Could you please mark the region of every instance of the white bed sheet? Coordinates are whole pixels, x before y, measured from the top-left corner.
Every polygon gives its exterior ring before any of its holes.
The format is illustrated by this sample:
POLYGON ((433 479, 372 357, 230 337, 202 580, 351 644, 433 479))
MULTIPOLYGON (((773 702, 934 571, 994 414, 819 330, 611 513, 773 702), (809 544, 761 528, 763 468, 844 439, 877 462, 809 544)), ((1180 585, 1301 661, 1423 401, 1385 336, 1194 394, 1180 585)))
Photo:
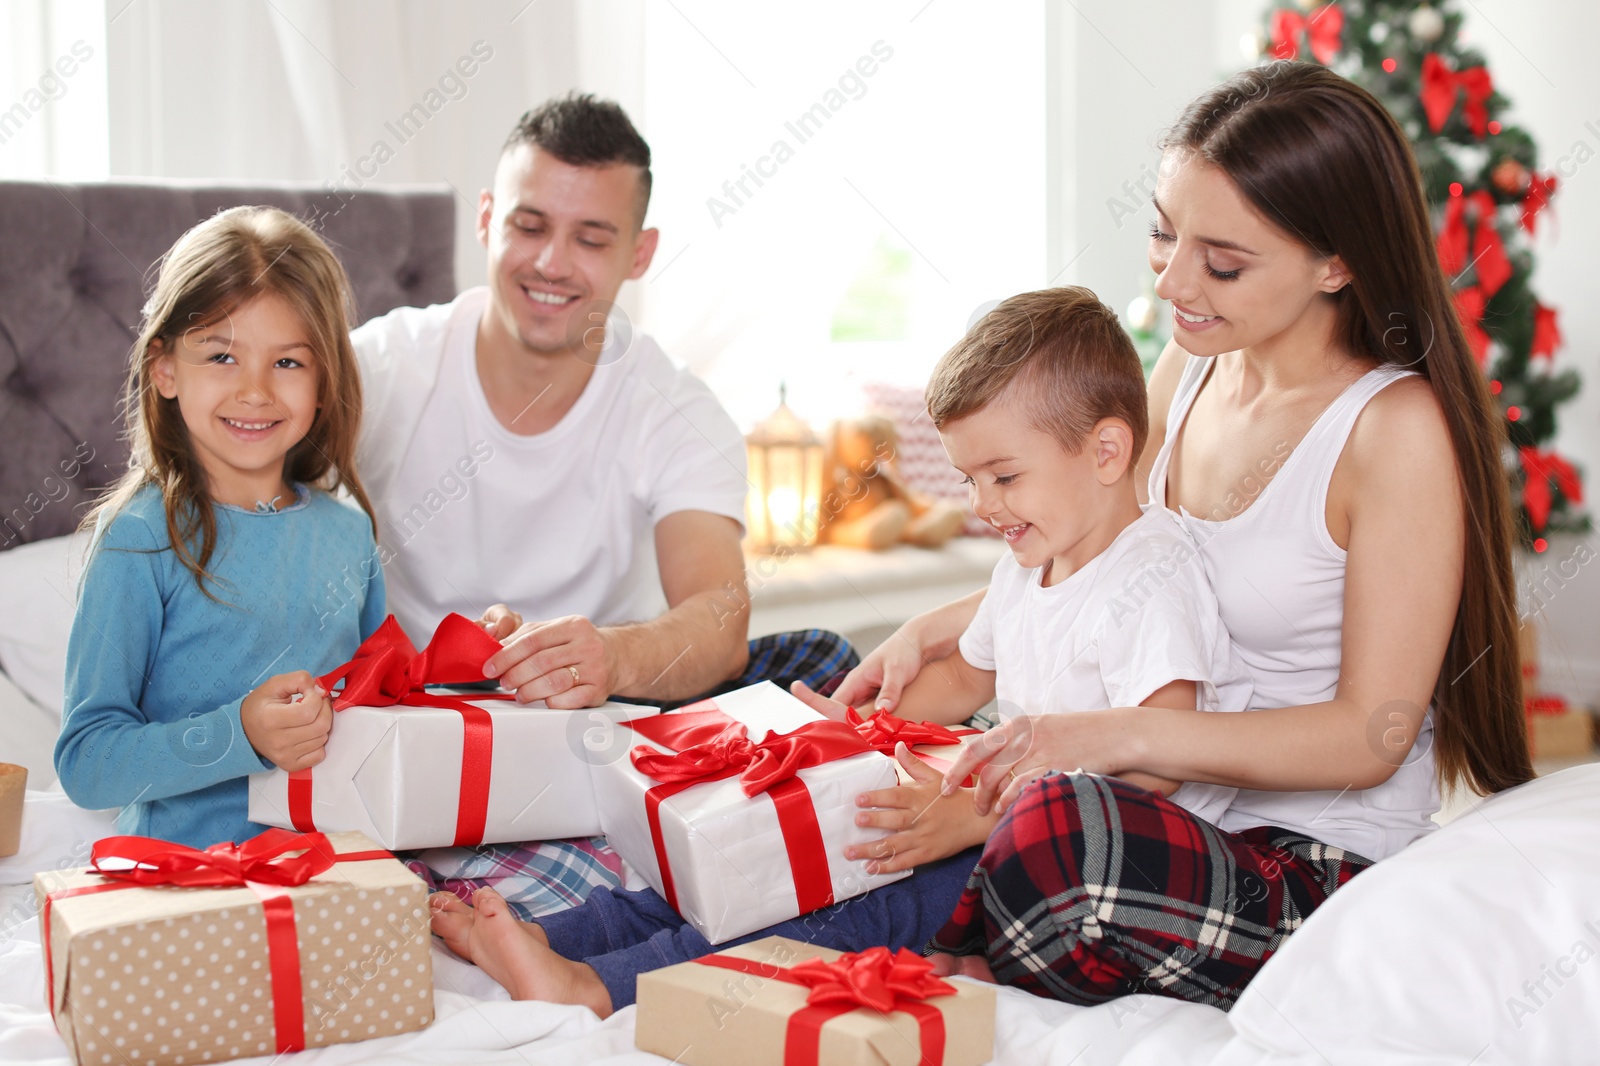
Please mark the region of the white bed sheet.
MULTIPOLYGON (((436 1022, 422 1032, 303 1052, 293 1057, 295 1066, 353 1066, 357 1064, 402 1063, 430 1066, 460 1063, 614 1066, 658 1066, 669 1061, 633 1048, 634 1009, 630 1007, 602 1022, 585 1008, 508 1001, 502 989, 476 969, 435 944, 434 957, 436 1022)), ((1088 1009, 1050 1002, 1010 989, 999 989, 997 1063, 1019 1066, 1168 1066, 1209 1062, 1233 1036, 1225 1014, 1213 1008, 1143 996, 1088 1009)), ((68 1066, 70 1060, 44 1005, 42 959, 31 887, 0 886, 0 1059, 9 1066, 68 1066)), ((238 1061, 266 1066, 274 1059, 262 1057, 238 1061)))

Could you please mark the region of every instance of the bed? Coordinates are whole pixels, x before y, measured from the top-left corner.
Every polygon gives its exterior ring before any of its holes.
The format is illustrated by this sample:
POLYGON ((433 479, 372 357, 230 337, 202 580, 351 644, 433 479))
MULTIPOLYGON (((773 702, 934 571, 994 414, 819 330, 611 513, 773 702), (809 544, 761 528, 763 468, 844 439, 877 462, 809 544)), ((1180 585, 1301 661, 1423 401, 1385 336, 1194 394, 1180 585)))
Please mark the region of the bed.
MULTIPOLYGON (((227 188, 186 185, 0 183, 0 361, 0 714, 0 759, 30 767, 23 850, 0 864, 0 1063, 67 1063, 44 1004, 38 921, 27 882, 36 871, 81 864, 90 842, 111 830, 111 812, 81 812, 55 788, 49 755, 59 721, 61 663, 81 542, 68 536, 83 506, 125 461, 114 423, 121 369, 151 264, 184 227, 232 203, 272 203, 316 219, 351 271, 363 319, 403 303, 428 303, 451 298, 452 197, 432 189, 345 193, 293 187, 227 188), (59 464, 78 456, 71 478, 59 464)), ((1600 820, 1600 765, 1570 768, 1468 808, 1438 832, 1362 875, 1332 898, 1276 955, 1231 1012, 1142 995, 1089 1008, 1070 1006, 1000 989, 995 1062, 1030 1066, 1406 1062, 1518 1063, 1590 1060, 1600 1033, 1600 820)), ((299 1053, 304 1066, 378 1062, 663 1063, 633 1049, 633 1008, 601 1021, 585 1009, 508 1001, 497 985, 435 943, 436 1022, 419 1033, 299 1053)))

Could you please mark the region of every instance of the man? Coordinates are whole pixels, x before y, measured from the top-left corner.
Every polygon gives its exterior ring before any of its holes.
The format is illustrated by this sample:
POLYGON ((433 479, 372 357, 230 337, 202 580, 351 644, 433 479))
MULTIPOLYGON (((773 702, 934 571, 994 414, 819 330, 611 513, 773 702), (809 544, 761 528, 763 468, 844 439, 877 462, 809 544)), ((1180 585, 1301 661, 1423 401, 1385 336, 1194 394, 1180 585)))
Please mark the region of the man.
MULTIPOLYGON (((743 437, 707 387, 611 310, 620 285, 647 272, 660 234, 643 226, 651 187, 650 150, 619 106, 574 94, 524 114, 505 144, 490 189, 480 193, 476 234, 487 250, 488 284, 435 307, 398 309, 353 332, 367 397, 359 464, 379 516, 380 550, 393 611, 419 644, 448 611, 473 614, 493 602, 480 621, 506 645, 485 668, 522 701, 544 700, 557 709, 595 706, 615 696, 665 705, 764 677, 820 683, 856 662, 842 638, 816 630, 746 642, 748 621, 741 547, 746 471, 743 437)), ((591 884, 613 880, 619 864, 604 846, 577 843, 425 854, 426 864, 447 878, 496 879, 511 870, 545 869, 512 898, 528 914, 580 901, 591 884)))

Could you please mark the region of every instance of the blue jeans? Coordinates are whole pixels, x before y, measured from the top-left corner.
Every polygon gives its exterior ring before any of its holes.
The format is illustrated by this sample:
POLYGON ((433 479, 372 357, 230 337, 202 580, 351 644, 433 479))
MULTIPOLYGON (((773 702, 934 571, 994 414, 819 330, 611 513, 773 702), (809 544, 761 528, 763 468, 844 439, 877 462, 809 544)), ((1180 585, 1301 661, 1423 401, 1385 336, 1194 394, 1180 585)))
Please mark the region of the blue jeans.
POLYGON ((553 950, 566 958, 592 966, 606 987, 616 1010, 634 1003, 638 974, 714 953, 722 948, 774 935, 844 951, 861 951, 877 945, 919 951, 946 925, 983 850, 974 847, 948 859, 918 867, 912 876, 825 909, 713 946, 651 890, 630 891, 608 888, 593 889, 584 905, 533 920, 542 927, 553 950))

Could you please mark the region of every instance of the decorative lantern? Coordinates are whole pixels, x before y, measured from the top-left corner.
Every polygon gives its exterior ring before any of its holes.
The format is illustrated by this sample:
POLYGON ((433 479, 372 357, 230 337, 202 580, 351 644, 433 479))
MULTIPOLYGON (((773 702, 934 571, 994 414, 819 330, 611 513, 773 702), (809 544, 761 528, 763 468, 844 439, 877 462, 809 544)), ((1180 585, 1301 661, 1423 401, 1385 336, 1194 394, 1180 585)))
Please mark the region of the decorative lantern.
POLYGON ((766 420, 755 427, 746 438, 750 487, 747 497, 747 538, 751 546, 766 553, 812 546, 817 536, 825 451, 817 435, 786 405, 786 386, 780 384, 780 404, 766 420))

